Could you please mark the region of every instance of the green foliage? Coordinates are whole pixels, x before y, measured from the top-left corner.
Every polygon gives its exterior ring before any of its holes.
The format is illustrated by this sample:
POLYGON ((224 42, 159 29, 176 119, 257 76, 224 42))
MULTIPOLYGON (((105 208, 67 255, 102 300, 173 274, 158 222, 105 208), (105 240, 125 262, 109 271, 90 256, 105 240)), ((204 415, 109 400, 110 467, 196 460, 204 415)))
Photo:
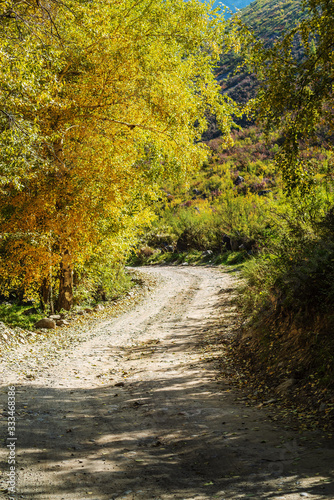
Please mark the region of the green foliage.
POLYGON ((204 190, 205 192, 209 192, 214 191, 221 190, 223 186, 223 182, 220 176, 218 175, 212 175, 212 176, 208 178, 208 179, 204 184, 204 190))
POLYGON ((319 188, 318 192, 301 196, 295 193, 293 197, 282 201, 273 214, 272 222, 274 229, 266 247, 258 257, 247 261, 243 268, 244 281, 239 290, 238 301, 247 323, 247 340, 240 343, 243 359, 248 361, 258 375, 261 371, 261 377, 267 379, 269 374, 275 374, 280 381, 289 374, 293 377, 304 378, 303 384, 307 384, 309 378, 312 389, 317 384, 326 388, 334 388, 334 338, 333 334, 334 314, 334 211, 333 207, 334 197, 328 199, 323 188, 319 188))
POLYGON ((118 253, 113 255, 106 252, 90 259, 85 265, 77 266, 75 271, 74 288, 74 305, 82 304, 91 305, 100 301, 113 300, 125 293, 133 286, 131 279, 131 273, 127 272, 124 266, 126 258, 120 259, 118 253))
MULTIPOLYGON (((141 239, 138 249, 144 249, 145 245, 153 249, 160 249, 164 255, 166 246, 173 246, 176 251, 212 250, 216 253, 226 251, 226 246, 223 242, 223 235, 230 237, 233 251, 238 251, 240 247, 247 252, 256 252, 264 245, 271 232, 270 213, 280 195, 280 184, 270 152, 265 156, 267 138, 259 128, 253 127, 246 130, 233 130, 234 145, 227 149, 223 149, 223 141, 219 138, 209 141, 208 144, 212 150, 212 157, 190 181, 190 186, 185 187, 178 183, 170 183, 164 188, 165 196, 161 204, 157 206, 157 218, 141 239), (240 167, 240 157, 244 154, 246 158, 243 168, 240 167), (236 180, 240 174, 244 179, 236 186, 236 180), (258 196, 261 190, 266 192, 266 196, 258 196)), ((268 144, 275 144, 276 135, 272 134, 268 144)), ((151 259, 156 260, 164 257, 154 255, 151 259)), ((148 260, 143 254, 143 263, 148 260)))
POLYGON ((261 88, 257 98, 252 105, 257 117, 264 121, 268 127, 280 128, 284 140, 276 160, 289 190, 297 188, 309 191, 313 185, 315 172, 312 160, 312 152, 306 153, 320 138, 323 147, 331 150, 333 124, 333 95, 332 91, 334 68, 333 43, 334 33, 334 3, 327 0, 304 0, 302 4, 304 16, 295 28, 291 29, 270 48, 261 47, 258 42, 254 43, 254 49, 250 57, 254 68, 261 82, 261 88), (300 52, 293 50, 297 46, 300 52))
POLYGON ((196 210, 193 208, 189 209, 181 207, 177 212, 170 213, 167 217, 173 232, 177 237, 176 246, 183 251, 191 249, 204 250, 211 249, 218 250, 220 247, 220 237, 221 233, 220 220, 216 214, 205 211, 202 213, 200 209, 196 210))
POLYGON ((18 327, 32 331, 34 324, 39 320, 46 316, 41 312, 35 314, 27 315, 24 314, 24 311, 31 308, 31 306, 22 306, 15 304, 5 303, 0 305, 0 321, 10 326, 14 327, 18 327))
MULTIPOLYGON (((267 136, 264 149, 256 148, 262 156, 255 160, 245 146, 249 142, 248 148, 255 152, 254 139, 240 130, 233 151, 215 151, 220 160, 235 163, 245 180, 237 189, 246 195, 249 190, 255 192, 261 183, 260 174, 270 180, 273 193, 265 224, 267 229, 258 254, 245 262, 243 269, 244 282, 240 288, 238 300, 245 318, 245 335, 240 341, 238 349, 246 366, 268 386, 277 386, 287 375, 298 379, 298 390, 292 391, 290 397, 301 395, 305 384, 314 395, 314 388, 319 382, 323 387, 317 391, 317 407, 326 390, 334 387, 334 339, 333 335, 334 313, 334 240, 333 129, 333 75, 334 3, 326 0, 306 0, 300 3, 295 1, 280 3, 264 0, 252 3, 245 12, 247 24, 254 28, 255 35, 247 46, 248 56, 245 68, 255 75, 237 74, 232 82, 227 81, 224 85, 227 92, 232 95, 234 85, 241 95, 243 88, 254 91, 254 86, 247 85, 246 78, 260 81, 259 95, 252 94, 248 107, 257 123, 251 133, 258 132, 258 145, 262 140, 263 130, 267 136), (282 23, 286 13, 294 14, 295 25, 282 23), (261 18, 262 7, 266 8, 266 18, 261 18)), ((246 93, 243 102, 249 101, 250 92, 246 93)))
POLYGON ((331 284, 333 277, 333 245, 325 230, 325 216, 333 202, 333 186, 331 157, 332 113, 332 96, 331 89, 333 78, 333 3, 320 0, 303 1, 303 17, 295 27, 289 30, 270 47, 256 42, 251 57, 262 84, 258 97, 254 102, 255 115, 269 128, 273 127, 281 133, 282 139, 271 147, 278 168, 282 173, 285 187, 290 194, 290 198, 284 199, 274 211, 271 224, 274 229, 261 259, 248 263, 245 269, 247 283, 242 301, 247 311, 255 311, 255 317, 259 311, 268 310, 275 314, 282 311, 295 317, 307 317, 311 314, 325 314, 331 307, 333 288, 331 284))
POLYGON ((330 224, 331 218, 328 201, 324 195, 323 190, 308 196, 300 196, 296 194, 292 199, 285 200, 272 215, 272 223, 274 227, 271 239, 267 241, 267 248, 262 252, 262 256, 249 262, 245 267, 245 277, 246 281, 240 296, 244 310, 251 314, 258 320, 265 309, 274 315, 281 314, 289 314, 293 317, 300 316, 305 321, 311 316, 321 314, 325 315, 333 309, 334 287, 334 255, 333 230, 330 224))
POLYGON ((191 250, 187 252, 163 252, 151 249, 153 251, 148 254, 136 251, 129 257, 129 264, 134 266, 141 265, 164 265, 168 264, 181 265, 185 263, 198 266, 212 265, 217 266, 222 265, 233 266, 235 271, 241 269, 243 265, 249 258, 248 254, 244 251, 228 251, 221 254, 214 253, 209 255, 203 254, 203 252, 196 250, 191 250))

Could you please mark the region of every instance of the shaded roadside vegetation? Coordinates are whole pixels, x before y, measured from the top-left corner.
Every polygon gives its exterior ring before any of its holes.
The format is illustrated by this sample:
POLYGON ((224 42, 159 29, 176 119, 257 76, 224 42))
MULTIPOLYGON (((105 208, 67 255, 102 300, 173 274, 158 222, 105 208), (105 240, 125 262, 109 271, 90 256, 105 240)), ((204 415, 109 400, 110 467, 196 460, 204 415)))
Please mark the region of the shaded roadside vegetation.
MULTIPOLYGON (((126 272, 123 267, 118 269, 115 267, 106 280, 97 282, 88 272, 81 276, 76 283, 73 305, 71 313, 63 310, 59 311, 61 318, 67 320, 75 314, 82 314, 85 312, 92 312, 94 308, 104 307, 104 305, 109 305, 114 301, 123 297, 140 281, 137 276, 130 272, 126 272)), ((0 306, 0 322, 11 327, 15 327, 26 330, 33 330, 36 323, 51 311, 42 302, 26 300, 20 293, 20 290, 15 290, 7 297, 2 295, 0 306)), ((4 325, 2 325, 4 330, 5 336, 6 333, 4 325)))
POLYGON ((324 429, 333 427, 334 407, 334 308, 333 304, 334 280, 333 208, 322 216, 317 212, 317 207, 309 208, 308 216, 314 211, 314 220, 303 220, 303 204, 299 201, 292 214, 281 214, 277 240, 259 257, 248 262, 244 267, 243 273, 245 280, 239 291, 238 301, 244 321, 233 347, 234 352, 248 375, 248 382, 259 388, 258 398, 281 397, 290 407, 296 405, 307 410, 309 421, 299 409, 302 416, 301 426, 316 425, 321 422, 324 429))
POLYGON ((270 48, 262 51, 266 65, 260 72, 261 85, 256 103, 256 115, 268 130, 279 130, 283 141, 275 158, 277 167, 281 171, 287 205, 276 207, 273 214, 273 234, 257 260, 245 265, 245 286, 241 287, 239 303, 248 322, 238 339, 237 349, 245 363, 272 386, 274 380, 284 379, 279 390, 286 399, 312 406, 327 416, 328 422, 333 421, 334 387, 333 358, 334 352, 333 329, 333 265, 334 259, 333 234, 333 104, 331 88, 333 83, 333 25, 334 11, 332 1, 302 1, 304 16, 296 28, 290 30, 270 48), (296 56, 292 50, 296 42, 303 48, 302 57, 296 56))

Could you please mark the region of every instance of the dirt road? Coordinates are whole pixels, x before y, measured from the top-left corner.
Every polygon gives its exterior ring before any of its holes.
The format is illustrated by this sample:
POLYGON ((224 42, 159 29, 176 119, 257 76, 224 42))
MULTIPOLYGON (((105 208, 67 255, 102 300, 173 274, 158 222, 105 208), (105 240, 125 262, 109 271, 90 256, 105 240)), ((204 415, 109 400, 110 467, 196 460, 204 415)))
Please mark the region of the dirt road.
POLYGON ((1 368, 2 447, 1 451, 2 487, 0 498, 36 500, 99 500, 123 499, 127 500, 214 499, 278 499, 295 500, 303 497, 313 499, 334 498, 333 472, 334 456, 333 444, 319 433, 296 433, 271 420, 266 410, 246 406, 241 397, 225 379, 217 380, 222 345, 212 346, 208 357, 206 351, 207 340, 215 329, 228 336, 234 320, 234 312, 229 302, 235 284, 231 273, 208 267, 167 267, 145 268, 143 272, 159 276, 160 285, 132 310, 119 317, 102 321, 88 332, 83 324, 80 340, 73 345, 61 350, 57 360, 49 355, 55 345, 56 336, 38 348, 23 346, 8 355, 1 368), (7 491, 9 474, 7 438, 7 394, 9 385, 15 385, 16 409, 15 473, 16 493, 10 496, 7 491))

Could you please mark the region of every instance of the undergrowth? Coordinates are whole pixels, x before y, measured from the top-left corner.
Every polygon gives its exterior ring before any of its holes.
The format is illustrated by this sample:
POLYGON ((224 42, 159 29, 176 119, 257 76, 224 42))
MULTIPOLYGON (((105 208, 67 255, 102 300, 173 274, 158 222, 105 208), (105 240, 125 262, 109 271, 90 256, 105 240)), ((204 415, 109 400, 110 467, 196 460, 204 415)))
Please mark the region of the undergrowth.
POLYGON ((8 303, 2 303, 0 306, 0 321, 7 325, 14 327, 19 327, 23 329, 29 330, 33 329, 34 324, 45 316, 43 312, 38 308, 36 309, 36 313, 27 315, 23 314, 28 310, 31 309, 31 306, 25 306, 8 303))
MULTIPOLYGON (((73 311, 78 311, 83 310, 88 307, 93 307, 99 303, 109 301, 113 301, 124 296, 136 285, 138 278, 134 277, 132 272, 127 271, 122 267, 114 267, 101 269, 100 273, 96 273, 96 268, 93 266, 76 276, 76 283, 74 289, 74 304, 73 311)), ((0 304, 0 322, 11 327, 18 327, 27 330, 34 330, 35 323, 41 319, 47 317, 51 314, 50 305, 45 306, 43 303, 32 302, 28 305, 15 298, 15 301, 7 301, 0 304)), ((61 311, 66 315, 67 311, 61 311)))
POLYGON ((286 212, 276 212, 275 236, 261 254, 245 263, 243 270, 244 281, 239 290, 238 301, 244 322, 234 347, 234 354, 241 359, 249 380, 260 386, 270 388, 267 392, 275 393, 276 388, 285 380, 291 380, 292 387, 279 397, 302 406, 311 405, 317 418, 326 422, 324 426, 329 426, 334 414, 334 226, 334 210, 329 208, 333 201, 329 198, 321 200, 320 192, 302 198, 297 196, 290 200, 286 212))
POLYGON ((197 250, 193 250, 188 252, 168 252, 154 251, 153 249, 145 247, 141 252, 134 252, 129 261, 129 265, 137 266, 146 265, 164 265, 171 264, 180 265, 184 264, 195 265, 221 265, 242 266, 249 257, 246 251, 242 251, 230 252, 206 254, 203 252, 197 250))

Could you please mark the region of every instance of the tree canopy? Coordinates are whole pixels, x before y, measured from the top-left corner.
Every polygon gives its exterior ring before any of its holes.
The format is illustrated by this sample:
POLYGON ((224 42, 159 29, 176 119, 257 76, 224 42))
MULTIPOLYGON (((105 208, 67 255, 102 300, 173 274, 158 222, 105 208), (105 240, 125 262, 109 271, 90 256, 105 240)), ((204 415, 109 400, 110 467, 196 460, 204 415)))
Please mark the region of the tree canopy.
POLYGON ((71 308, 73 271, 75 266, 108 251, 111 259, 121 259, 140 228, 151 219, 150 205, 159 196, 162 179, 175 176, 183 177, 203 161, 207 153, 199 139, 206 127, 208 112, 215 114, 227 141, 235 107, 232 102, 222 96, 213 71, 222 50, 227 50, 235 44, 236 36, 230 21, 228 30, 222 15, 196 0, 133 1, 77 0, 42 2, 8 0, 0 6, 0 77, 1 85, 0 108, 0 175, 1 255, 2 291, 8 291, 13 286, 19 286, 31 294, 56 281, 59 285, 58 308, 71 308))
POLYGON ((308 189, 313 181, 312 160, 306 153, 309 147, 316 145, 317 139, 321 138, 322 145, 331 150, 333 142, 333 93, 334 71, 334 6, 332 0, 303 0, 302 5, 304 12, 302 20, 269 48, 264 48, 256 41, 250 58, 259 75, 261 86, 257 99, 252 103, 259 119, 268 125, 280 128, 284 142, 278 157, 278 161, 288 188, 308 189))

